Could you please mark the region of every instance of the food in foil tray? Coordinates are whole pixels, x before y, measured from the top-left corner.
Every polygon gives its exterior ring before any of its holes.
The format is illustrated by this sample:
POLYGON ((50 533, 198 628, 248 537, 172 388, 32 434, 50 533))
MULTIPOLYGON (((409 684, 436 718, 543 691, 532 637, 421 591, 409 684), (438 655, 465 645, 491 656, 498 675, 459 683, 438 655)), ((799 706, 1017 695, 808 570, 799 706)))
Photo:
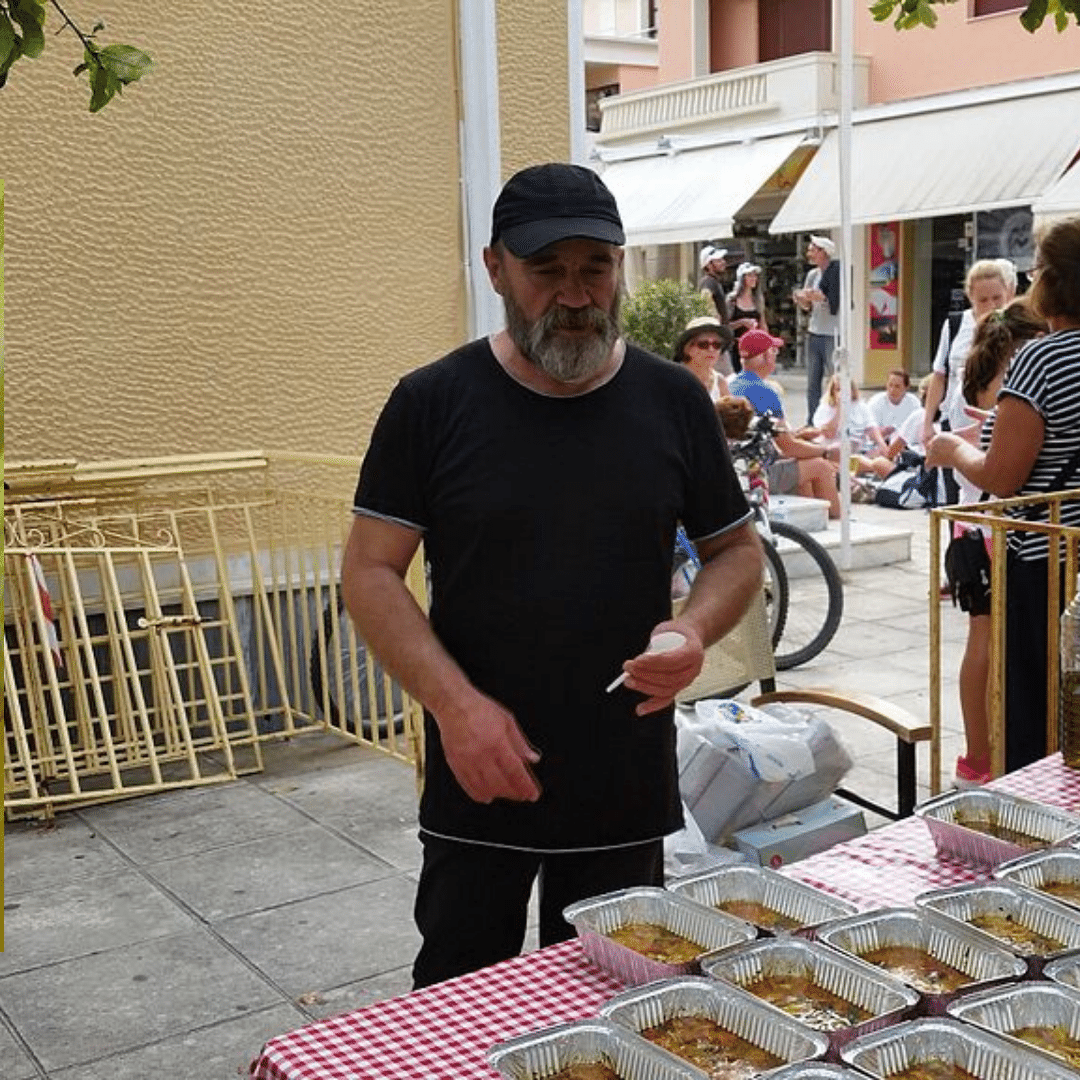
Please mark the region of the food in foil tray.
POLYGON ((628 923, 609 931, 606 936, 617 943, 659 962, 669 964, 682 964, 691 962, 706 951, 705 947, 662 926, 649 923, 628 923))
POLYGON ((1064 880, 1048 880, 1040 883, 1036 887, 1041 891, 1075 905, 1080 905, 1080 882, 1064 880))
POLYGON ((967 920, 970 924, 1016 947, 1026 953, 1043 956, 1059 952, 1066 948, 1066 943, 1060 940, 1040 933, 1018 921, 1011 913, 997 911, 974 914, 967 920))
POLYGON ((980 814, 969 814, 961 811, 956 814, 955 824, 984 834, 1028 850, 1035 850, 1046 846, 1048 840, 1033 836, 1023 832, 1003 825, 993 817, 987 817, 980 814))
POLYGON ((890 1073, 889 1080, 980 1080, 976 1075, 947 1060, 920 1062, 898 1072, 890 1073))
POLYGON ((680 1057, 706 1072, 714 1080, 749 1080, 765 1070, 772 1069, 784 1064, 784 1059, 753 1044, 721 1026, 711 1019, 700 1015, 685 1015, 671 1018, 658 1025, 646 1028, 640 1032, 643 1037, 680 1057))
POLYGON ((973 980, 970 976, 934 957, 925 950, 910 946, 891 945, 871 950, 860 955, 862 960, 883 968, 921 992, 931 994, 951 993, 973 980))
POLYGON ((575 1064, 561 1070, 544 1080, 622 1080, 618 1073, 606 1065, 600 1062, 585 1063, 575 1064))
POLYGON ((1029 1026, 1016 1029, 1008 1033, 1016 1038, 1064 1059, 1072 1068, 1080 1068, 1080 1040, 1070 1034, 1064 1025, 1029 1026))
POLYGON ((716 901, 715 907, 757 926, 772 930, 794 930, 804 925, 801 920, 786 915, 766 905, 754 900, 733 898, 716 901))
POLYGON ((744 985, 745 989, 818 1031, 832 1031, 862 1023, 872 1015, 870 1011, 850 1002, 818 985, 808 975, 772 975, 744 985))

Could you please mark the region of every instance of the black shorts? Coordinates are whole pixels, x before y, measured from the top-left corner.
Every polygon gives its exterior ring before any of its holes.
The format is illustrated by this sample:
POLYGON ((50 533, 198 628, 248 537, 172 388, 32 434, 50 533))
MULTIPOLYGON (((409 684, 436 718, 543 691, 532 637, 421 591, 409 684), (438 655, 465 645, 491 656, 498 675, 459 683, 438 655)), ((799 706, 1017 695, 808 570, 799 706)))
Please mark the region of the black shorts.
POLYGON ((951 540, 946 550, 944 564, 951 596, 954 604, 958 604, 961 610, 973 616, 990 614, 990 583, 991 563, 986 540, 979 530, 965 530, 951 540))

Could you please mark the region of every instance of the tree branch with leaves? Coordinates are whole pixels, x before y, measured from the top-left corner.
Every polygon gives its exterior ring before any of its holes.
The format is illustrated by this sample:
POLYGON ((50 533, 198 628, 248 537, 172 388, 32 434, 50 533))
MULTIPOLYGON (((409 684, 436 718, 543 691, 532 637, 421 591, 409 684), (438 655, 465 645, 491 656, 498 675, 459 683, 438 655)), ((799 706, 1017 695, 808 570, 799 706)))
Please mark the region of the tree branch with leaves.
MULTIPOLYGON (((906 30, 921 26, 932 28, 937 24, 937 14, 934 9, 937 5, 957 2, 957 0, 875 0, 868 8, 876 21, 886 21, 892 17, 896 30, 906 30)), ((1068 25, 1071 15, 1080 26, 1080 0, 1029 0, 1019 17, 1022 26, 1032 34, 1039 29, 1047 18, 1052 18, 1058 32, 1063 32, 1068 25)))
POLYGON ((90 112, 97 112, 127 85, 138 80, 152 69, 153 61, 149 55, 133 46, 121 44, 101 45, 97 39, 98 33, 106 28, 99 20, 88 33, 83 31, 56 0, 0 0, 0 87, 5 86, 10 69, 20 58, 37 59, 44 50, 47 6, 51 5, 61 18, 62 24, 57 33, 72 32, 83 45, 83 61, 73 69, 76 78, 84 72, 88 74, 91 93, 89 106, 90 112))

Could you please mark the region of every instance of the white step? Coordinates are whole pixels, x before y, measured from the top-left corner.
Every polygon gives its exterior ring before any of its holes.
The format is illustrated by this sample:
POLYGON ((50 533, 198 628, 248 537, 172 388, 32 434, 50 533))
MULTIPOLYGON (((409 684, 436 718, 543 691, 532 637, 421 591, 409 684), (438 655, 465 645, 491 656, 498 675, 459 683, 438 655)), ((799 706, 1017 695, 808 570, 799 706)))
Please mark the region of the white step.
MULTIPOLYGON (((850 527, 850 545, 851 557, 849 569, 856 570, 889 565, 910 561, 913 527, 899 522, 896 526, 878 524, 857 520, 858 507, 854 507, 850 527)), ((826 530, 814 532, 813 537, 828 550, 839 569, 844 570, 841 558, 841 530, 839 521, 829 521, 826 530)), ((799 571, 798 565, 792 566, 782 544, 780 549, 788 572, 798 577, 799 571)), ((924 518, 919 514, 919 524, 925 526, 924 518)))
POLYGON ((812 533, 822 532, 828 525, 828 504, 825 500, 787 494, 769 496, 769 519, 788 523, 812 533))

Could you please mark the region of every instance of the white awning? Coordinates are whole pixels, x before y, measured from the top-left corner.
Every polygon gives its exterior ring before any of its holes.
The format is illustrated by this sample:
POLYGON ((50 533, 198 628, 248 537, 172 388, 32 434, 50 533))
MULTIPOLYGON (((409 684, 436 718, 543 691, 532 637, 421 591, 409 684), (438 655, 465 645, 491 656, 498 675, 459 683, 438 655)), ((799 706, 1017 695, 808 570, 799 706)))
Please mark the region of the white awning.
MULTIPOLYGON (((851 135, 851 217, 854 224, 931 217, 1030 204, 1048 189, 1080 149, 1080 88, 865 120, 854 119, 851 135)), ((770 225, 771 233, 805 232, 839 226, 838 133, 832 130, 770 225)))
POLYGON ((803 134, 792 134, 608 163, 601 175, 617 201, 629 245, 693 242, 732 235, 733 217, 805 138, 803 134))
POLYGON ((1080 215, 1080 162, 1077 162, 1055 183, 1041 196, 1032 203, 1032 212, 1039 217, 1054 217, 1072 215, 1080 215))

